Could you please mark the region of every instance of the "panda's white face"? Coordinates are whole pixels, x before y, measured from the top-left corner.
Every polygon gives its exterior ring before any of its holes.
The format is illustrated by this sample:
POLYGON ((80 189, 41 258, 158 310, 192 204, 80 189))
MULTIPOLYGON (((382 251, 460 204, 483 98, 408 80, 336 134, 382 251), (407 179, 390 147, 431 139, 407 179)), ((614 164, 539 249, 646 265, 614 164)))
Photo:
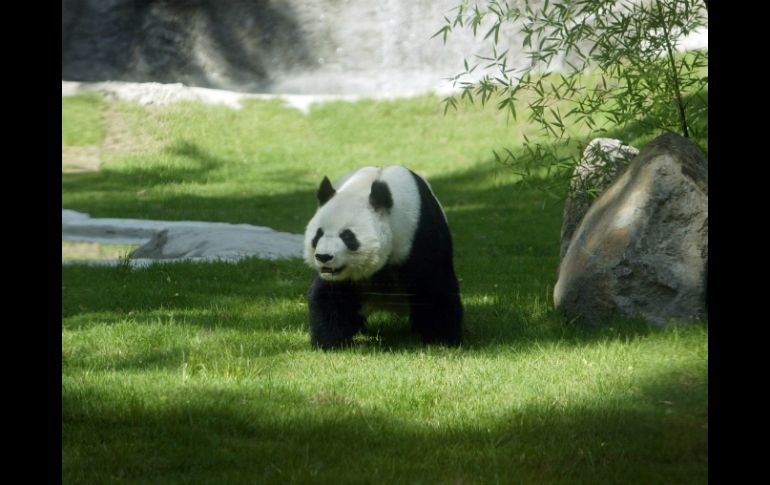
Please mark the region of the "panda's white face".
POLYGON ((387 263, 392 251, 392 233, 388 220, 390 216, 386 210, 378 210, 370 204, 369 190, 346 190, 335 194, 318 209, 315 215, 308 224, 305 234, 304 254, 306 263, 318 271, 321 278, 331 281, 359 280, 368 278, 387 263))
POLYGON ((394 203, 387 183, 376 180, 382 170, 372 167, 367 167, 354 172, 341 186, 339 192, 335 191, 328 179, 324 178, 318 191, 318 199, 321 204, 305 230, 305 260, 324 279, 330 281, 355 281, 368 278, 385 266, 393 251, 393 232, 390 225, 390 210, 394 203))
POLYGON ((320 185, 317 196, 321 205, 307 226, 305 233, 304 254, 306 263, 318 271, 321 278, 331 281, 360 280, 368 278, 387 264, 401 265, 410 257, 412 244, 420 218, 422 204, 415 174, 402 166, 363 167, 343 177, 338 184, 339 189, 335 190, 327 178, 320 185))

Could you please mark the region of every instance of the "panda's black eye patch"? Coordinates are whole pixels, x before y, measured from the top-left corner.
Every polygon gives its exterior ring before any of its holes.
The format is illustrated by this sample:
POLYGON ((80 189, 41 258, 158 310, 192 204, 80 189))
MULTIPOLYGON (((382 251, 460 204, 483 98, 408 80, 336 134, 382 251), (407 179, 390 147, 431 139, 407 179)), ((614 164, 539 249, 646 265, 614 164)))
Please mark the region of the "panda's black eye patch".
POLYGON ((360 246, 360 244, 356 237, 354 233, 348 229, 341 231, 339 236, 343 241, 349 250, 353 251, 357 250, 360 246))
POLYGON ((316 233, 316 234, 312 240, 312 246, 315 250, 318 242, 323 235, 324 234, 322 229, 320 228, 319 228, 316 233))

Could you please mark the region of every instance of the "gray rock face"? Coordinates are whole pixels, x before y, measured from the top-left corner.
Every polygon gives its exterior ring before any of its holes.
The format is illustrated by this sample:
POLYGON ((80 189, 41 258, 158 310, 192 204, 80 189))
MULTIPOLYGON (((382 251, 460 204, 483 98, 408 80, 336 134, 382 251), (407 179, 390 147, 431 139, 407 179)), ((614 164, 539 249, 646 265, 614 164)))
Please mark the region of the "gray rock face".
MULTIPOLYGON (((433 36, 442 25, 444 16, 453 16, 459 0, 390 0, 386 1, 312 0, 62 0, 62 80, 91 82, 108 81, 180 83, 192 86, 252 92, 292 94, 348 94, 369 95, 386 93, 410 96, 421 92, 443 89, 442 96, 455 90, 447 78, 464 71, 463 61, 489 55, 488 42, 468 28, 456 28, 445 39, 433 36)), ((708 48, 708 29, 699 29, 679 39, 679 48, 708 48)), ((513 45, 521 45, 525 35, 517 21, 502 25, 500 35, 513 45)), ((517 69, 530 65, 530 60, 524 51, 508 53, 508 67, 517 69)), ((550 66, 557 71, 575 58, 567 58, 550 66)), ((480 78, 482 68, 474 71, 480 78)))
POLYGON ((139 2, 128 0, 62 0, 62 78, 76 81, 107 80, 178 82, 206 87, 221 87, 229 89, 263 89, 269 82, 269 71, 288 65, 311 65, 316 62, 309 55, 302 32, 291 5, 247 0, 178 2, 174 1, 139 2))
POLYGON ((554 304, 570 317, 596 324, 615 315, 640 316, 656 324, 663 324, 670 320, 686 321, 704 316, 708 253, 708 162, 698 148, 688 140, 673 134, 665 134, 646 145, 625 171, 592 205, 577 228, 560 265, 559 278, 554 289, 554 304))
POLYGON ((624 144, 619 140, 607 138, 598 138, 591 141, 584 151, 581 161, 575 168, 570 184, 570 190, 566 198, 563 216, 563 223, 561 231, 561 245, 560 258, 564 257, 574 232, 592 203, 615 179, 628 165, 631 159, 638 155, 639 150, 635 148, 624 144))
MULTIPOLYGON (((486 42, 468 29, 456 29, 445 40, 433 36, 442 25, 444 16, 457 6, 457 0, 391 0, 382 2, 339 0, 62 0, 62 80, 87 82, 108 81, 182 83, 191 86, 260 93, 361 95, 390 94, 411 95, 436 89, 453 90, 447 78, 464 70, 463 60, 487 54, 486 42)), ((513 25, 503 25, 501 34, 515 44, 525 36, 513 25)), ((531 61, 521 52, 508 62, 509 67, 523 67, 531 61)))

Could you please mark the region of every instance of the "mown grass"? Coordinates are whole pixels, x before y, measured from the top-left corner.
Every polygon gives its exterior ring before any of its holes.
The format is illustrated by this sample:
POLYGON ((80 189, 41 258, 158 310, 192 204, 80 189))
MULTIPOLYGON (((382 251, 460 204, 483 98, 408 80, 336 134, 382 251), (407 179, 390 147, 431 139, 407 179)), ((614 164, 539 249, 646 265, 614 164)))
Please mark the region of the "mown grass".
POLYGON ((446 210, 455 243, 455 260, 466 310, 463 348, 423 347, 402 318, 381 315, 371 321, 372 334, 358 337, 354 348, 334 353, 309 350, 305 298, 311 274, 301 261, 244 261, 237 264, 169 264, 140 269, 62 266, 62 467, 64 483, 585 483, 705 483, 708 469, 708 323, 657 329, 637 321, 618 321, 599 329, 574 326, 553 310, 551 295, 558 259, 562 201, 546 197, 534 181, 524 186, 512 172, 492 162, 491 149, 516 146, 530 127, 524 124, 506 125, 504 114, 464 107, 445 116, 439 98, 428 96, 406 100, 318 105, 306 116, 273 102, 250 102, 240 111, 182 103, 165 108, 113 104, 139 137, 152 137, 157 148, 146 153, 111 154, 98 173, 62 174, 63 206, 99 216, 246 222, 300 233, 315 210, 314 191, 325 173, 334 178, 360 165, 400 163, 426 174, 446 210))
POLYGON ((104 129, 101 118, 105 100, 99 95, 83 95, 74 97, 62 97, 62 146, 87 146, 100 144, 104 139, 104 129))

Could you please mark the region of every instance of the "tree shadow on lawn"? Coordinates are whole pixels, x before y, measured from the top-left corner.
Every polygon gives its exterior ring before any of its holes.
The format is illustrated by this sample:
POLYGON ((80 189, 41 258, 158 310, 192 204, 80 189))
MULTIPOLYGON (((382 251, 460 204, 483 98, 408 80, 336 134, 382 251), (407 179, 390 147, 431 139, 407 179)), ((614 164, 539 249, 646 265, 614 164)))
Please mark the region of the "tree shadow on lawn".
POLYGON ((240 170, 247 173, 248 164, 214 156, 189 140, 181 140, 165 148, 161 154, 172 157, 169 164, 147 168, 135 165, 127 167, 112 168, 108 165, 95 173, 62 173, 63 207, 85 212, 94 217, 151 219, 164 220, 197 220, 214 222, 245 223, 267 226, 282 231, 301 231, 307 221, 299 214, 312 213, 316 206, 315 189, 283 193, 257 194, 253 188, 263 186, 265 182, 278 187, 291 187, 308 175, 299 169, 261 172, 252 187, 247 185, 248 180, 238 180, 241 195, 225 197, 202 195, 178 195, 178 186, 191 185, 203 186, 216 181, 218 172, 240 170))
MULTIPOLYGON (((193 384, 149 391, 142 395, 129 388, 114 389, 64 385, 62 396, 62 469, 64 482, 107 483, 117 480, 136 481, 223 483, 400 483, 420 481, 427 483, 492 483, 496 481, 532 483, 705 483, 708 469, 708 388, 705 379, 690 379, 690 369, 681 369, 638 381, 638 389, 565 404, 539 399, 527 402, 503 402, 495 416, 480 417, 461 423, 435 423, 423 417, 424 409, 411 419, 383 407, 320 389, 306 394, 277 383, 260 383, 236 389, 193 384)), ((440 396, 432 402, 438 416, 457 404, 440 396)), ((405 396, 384 397, 391 405, 409 406, 405 396)), ((421 389, 412 390, 419 397, 421 389)))
MULTIPOLYGON (((150 168, 134 165, 122 170, 112 169, 108 166, 101 171, 92 173, 74 173, 62 174, 63 192, 76 192, 80 190, 115 190, 130 191, 151 188, 160 184, 192 182, 205 182, 210 173, 235 162, 229 160, 215 157, 201 149, 197 144, 188 140, 178 140, 162 149, 158 156, 162 157, 167 156, 172 163, 164 165, 155 165, 150 168), (183 164, 179 160, 183 160, 189 163, 183 164)), ((127 159, 132 155, 126 155, 127 159)))
POLYGON ((62 317, 67 318, 87 313, 112 312, 119 315, 163 309, 167 310, 211 307, 220 303, 224 309, 230 307, 229 303, 235 302, 247 304, 256 300, 296 300, 303 297, 311 280, 311 272, 301 260, 277 261, 249 258, 236 262, 211 262, 199 263, 190 261, 168 262, 159 261, 146 267, 131 268, 85 265, 62 265, 62 317))

